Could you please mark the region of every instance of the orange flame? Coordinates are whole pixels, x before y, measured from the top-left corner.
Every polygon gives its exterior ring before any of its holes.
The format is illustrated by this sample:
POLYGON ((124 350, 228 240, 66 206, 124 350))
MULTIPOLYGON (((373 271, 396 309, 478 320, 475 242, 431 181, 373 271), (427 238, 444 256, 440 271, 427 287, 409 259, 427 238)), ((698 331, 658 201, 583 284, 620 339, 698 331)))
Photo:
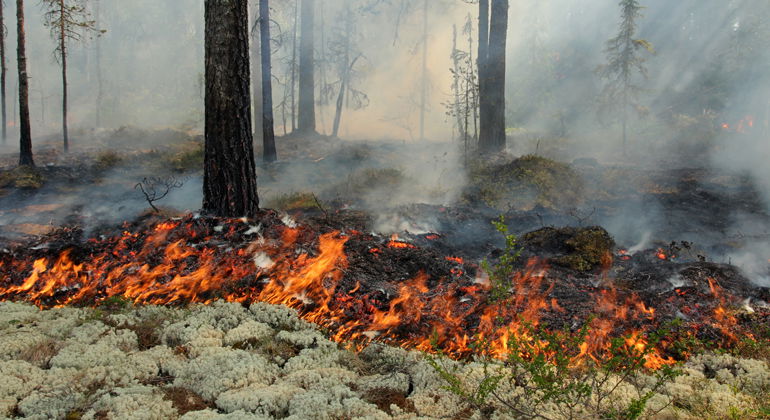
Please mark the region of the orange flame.
MULTIPOLYGON (((275 239, 262 239, 225 252, 215 245, 191 244, 188 238, 196 236, 187 222, 165 222, 157 225, 145 235, 128 232, 107 241, 107 251, 75 259, 69 250, 52 259, 41 258, 31 262, 12 260, 0 263, 2 273, 28 273, 13 284, 0 283, 0 299, 23 299, 41 306, 58 306, 76 303, 96 303, 112 296, 120 296, 139 304, 207 303, 217 299, 246 303, 258 301, 284 305, 297 309, 301 317, 333 331, 333 340, 363 345, 376 338, 411 348, 431 351, 437 347, 454 356, 469 355, 484 342, 483 353, 502 358, 510 354, 514 343, 525 343, 515 347, 527 352, 547 352, 548 343, 532 336, 530 327, 540 327, 544 314, 565 312, 559 301, 551 295, 555 284, 547 275, 547 267, 540 260, 530 260, 524 269, 512 275, 508 297, 496 303, 487 300, 488 283, 467 284, 457 280, 465 274, 456 266, 450 279, 433 279, 423 272, 391 289, 394 298, 385 303, 358 281, 342 282, 349 263, 344 249, 349 238, 340 232, 326 233, 316 238, 300 228, 283 228, 275 239), (263 254, 272 264, 259 264, 256 257, 263 254), (309 241, 316 244, 311 251, 306 248, 309 241)), ((594 292, 592 308, 597 314, 589 323, 590 333, 578 347, 573 364, 578 365, 586 360, 599 360, 607 354, 613 337, 630 333, 625 343, 630 352, 646 352, 645 366, 654 369, 674 362, 650 346, 642 329, 628 329, 627 325, 656 321, 656 311, 635 295, 623 298, 615 288, 594 292)), ((732 333, 737 321, 720 306, 713 317, 726 334, 732 333)), ((717 284, 709 279, 712 295, 724 302, 717 284)), ((236 221, 231 221, 221 235, 231 235, 236 229, 236 221)), ((398 244, 415 247, 394 237, 387 245, 398 244)), ((465 264, 460 257, 445 257, 448 261, 465 264)), ((381 252, 379 248, 371 248, 367 254, 381 252)))

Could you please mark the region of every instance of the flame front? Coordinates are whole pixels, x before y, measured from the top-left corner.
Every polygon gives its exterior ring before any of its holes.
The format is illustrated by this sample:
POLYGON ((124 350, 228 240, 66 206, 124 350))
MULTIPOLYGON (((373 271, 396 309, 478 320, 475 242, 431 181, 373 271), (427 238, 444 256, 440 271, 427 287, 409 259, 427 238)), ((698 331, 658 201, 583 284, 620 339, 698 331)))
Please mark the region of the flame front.
MULTIPOLYGON (((406 347, 429 351, 439 349, 448 354, 461 357, 479 351, 503 359, 511 353, 511 342, 524 343, 528 351, 547 352, 548 343, 532 336, 530 328, 540 326, 545 314, 564 313, 564 308, 551 295, 554 285, 548 278, 545 263, 532 259, 524 269, 513 276, 509 298, 492 303, 487 296, 489 281, 466 285, 452 279, 431 279, 424 272, 398 285, 392 298, 384 302, 371 292, 363 292, 361 282, 355 279, 355 287, 341 285, 349 265, 345 250, 349 236, 338 231, 309 237, 299 228, 282 227, 275 238, 260 238, 233 249, 223 249, 222 241, 209 242, 187 224, 178 221, 157 224, 148 235, 124 232, 122 236, 108 240, 107 251, 75 258, 72 251, 63 251, 56 259, 14 260, 0 262, 0 273, 29 273, 13 281, 6 275, 0 286, 0 300, 26 300, 41 306, 60 306, 70 304, 94 304, 113 296, 120 296, 139 304, 180 304, 190 302, 206 303, 218 299, 246 303, 259 301, 296 308, 303 318, 333 331, 333 339, 359 347, 375 339, 406 347), (198 237, 196 244, 189 239, 198 237)), ((625 334, 628 351, 644 353, 647 368, 658 368, 674 361, 656 350, 651 353, 644 329, 628 325, 655 324, 655 309, 647 306, 635 295, 623 299, 615 289, 598 289, 592 296, 595 315, 589 322, 590 333, 579 346, 573 364, 578 365, 589 359, 600 361, 609 351, 611 339, 625 334)), ((735 322, 720 304, 713 317, 728 334, 735 322)), ((392 238, 385 246, 395 252, 415 246, 392 238)), ((218 230, 226 237, 235 233, 233 220, 229 227, 218 230)), ((465 264, 461 258, 449 256, 444 259, 451 264, 465 264)), ((450 271, 456 278, 465 272, 456 266, 450 271)), ((710 282, 712 294, 719 298, 718 286, 710 282)), ((367 255, 382 253, 382 248, 369 248, 367 255)))

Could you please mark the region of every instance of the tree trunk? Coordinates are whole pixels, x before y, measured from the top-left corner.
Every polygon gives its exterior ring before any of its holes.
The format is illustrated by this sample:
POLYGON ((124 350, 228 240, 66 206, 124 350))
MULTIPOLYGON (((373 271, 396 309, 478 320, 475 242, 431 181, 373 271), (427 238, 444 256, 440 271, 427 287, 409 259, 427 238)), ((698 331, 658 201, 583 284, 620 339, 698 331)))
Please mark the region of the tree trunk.
POLYGON ((31 135, 29 105, 29 84, 27 70, 27 63, 25 47, 24 14, 24 0, 16 0, 17 14, 17 56, 19 87, 20 139, 20 154, 19 165, 26 166, 34 166, 31 139, 31 135))
POLYGON ((203 197, 203 210, 214 215, 228 217, 255 216, 259 211, 251 126, 249 49, 248 38, 248 13, 246 0, 205 0, 205 76, 206 82, 205 105, 205 143, 203 197))
POLYGON ((63 142, 64 151, 69 152, 69 144, 67 118, 68 106, 68 93, 67 70, 66 30, 65 9, 64 0, 59 0, 60 14, 60 44, 62 79, 62 120, 63 142))
POLYGON ((345 45, 343 61, 344 65, 340 79, 340 88, 336 103, 335 114, 332 131, 332 137, 337 137, 341 120, 341 116, 344 103, 345 94, 348 87, 350 75, 354 63, 350 63, 350 38, 352 30, 352 18, 350 6, 348 4, 346 19, 345 23, 346 27, 345 45))
POLYGON ((290 115, 291 117, 291 130, 292 132, 296 131, 297 118, 296 95, 296 84, 297 62, 297 46, 296 44, 300 18, 299 13, 299 0, 295 0, 294 13, 294 25, 292 37, 292 56, 290 66, 291 77, 290 78, 290 87, 291 109, 290 115))
POLYGON ((428 32, 428 0, 423 0, 423 35, 422 44, 421 85, 420 112, 419 131, 420 129, 420 140, 425 140, 425 118, 427 103, 428 86, 427 65, 427 54, 428 32))
POLYGON ((263 160, 266 162, 274 162, 277 158, 275 142, 272 94, 271 66, 270 29, 269 7, 268 0, 260 0, 260 29, 261 51, 262 94, 262 125, 263 147, 263 160))
POLYGON ((486 85, 487 79, 488 56, 489 42, 489 0, 479 0, 478 49, 477 65, 478 69, 479 129, 479 134, 478 138, 480 151, 482 147, 482 139, 490 137, 488 132, 490 125, 488 121, 490 114, 490 99, 487 93, 486 85))
POLYGON ((300 46, 299 87, 298 131, 303 133, 314 132, 316 127, 315 114, 314 56, 314 0, 302 0, 301 15, 301 33, 300 46))
POLYGON ((259 29, 259 21, 260 17, 259 4, 258 0, 255 3, 254 13, 250 12, 250 16, 253 16, 253 20, 250 24, 250 52, 251 74, 251 91, 252 123, 253 121, 252 132, 253 138, 255 142, 261 139, 261 128, 257 122, 261 120, 262 111, 261 56, 261 49, 259 29))
POLYGON ((6 91, 6 61, 5 40, 4 5, 4 1, 0 0, 0 101, 0 105, 2 116, 2 143, 7 144, 7 114, 6 91))
POLYGON ((461 104, 460 81, 461 72, 457 46, 457 26, 453 24, 452 52, 451 57, 453 64, 453 81, 452 88, 454 99, 453 110, 456 122, 456 126, 458 131, 458 138, 465 139, 466 126, 463 123, 464 119, 461 104))
POLYGON ((490 30, 485 73, 482 84, 484 88, 481 99, 482 103, 480 145, 480 152, 499 152, 505 149, 506 144, 505 131, 505 96, 506 46, 508 15, 508 0, 492 0, 490 30))
MULTIPOLYGON (((97 84, 96 107, 96 126, 97 128, 101 127, 102 121, 102 114, 101 116, 103 99, 103 80, 101 62, 102 55, 101 46, 101 37, 97 36, 95 43, 95 50, 96 56, 95 60, 97 84)), ((100 24, 101 20, 100 7, 101 0, 94 0, 95 4, 95 27, 100 30, 100 24)))

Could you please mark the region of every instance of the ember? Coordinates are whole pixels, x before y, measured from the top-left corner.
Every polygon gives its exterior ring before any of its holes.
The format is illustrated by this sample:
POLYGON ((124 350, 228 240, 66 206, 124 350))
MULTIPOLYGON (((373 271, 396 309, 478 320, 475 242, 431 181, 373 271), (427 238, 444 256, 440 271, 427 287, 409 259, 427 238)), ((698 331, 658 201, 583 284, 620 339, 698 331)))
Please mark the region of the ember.
MULTIPOLYGON (((334 231, 317 236, 305 226, 289 227, 268 219, 262 238, 251 242, 243 236, 249 226, 241 220, 210 220, 188 218, 181 221, 159 223, 151 228, 100 240, 88 240, 87 249, 67 248, 54 257, 3 260, 0 269, 5 280, 0 285, 0 300, 27 300, 39 306, 91 305, 117 295, 139 304, 181 304, 189 302, 207 303, 217 299, 245 303, 260 301, 297 308, 303 318, 330 329, 335 340, 359 347, 375 339, 398 343, 404 347, 430 351, 437 348, 458 358, 480 350, 498 358, 507 356, 510 339, 531 340, 527 326, 549 325, 559 318, 578 315, 553 296, 557 284, 544 261, 532 259, 512 277, 510 296, 494 303, 487 298, 490 282, 478 283, 474 274, 452 265, 466 263, 461 257, 443 257, 449 265, 444 277, 436 278, 421 270, 408 280, 392 284, 392 294, 363 283, 349 259, 376 255, 381 262, 407 251, 419 252, 416 246, 391 238, 388 247, 400 250, 391 255, 374 246, 376 237, 334 231), (352 239, 366 245, 367 253, 356 255, 352 239), (229 240, 232 250, 216 245, 229 240), (481 350, 474 343, 483 342, 488 344, 481 350)), ((648 345, 646 333, 661 321, 656 310, 635 294, 625 294, 614 288, 587 289, 595 317, 587 320, 591 333, 581 349, 581 358, 602 359, 613 337, 626 334, 629 348, 641 349, 648 345)), ((728 301, 714 281, 709 281, 711 295, 719 301, 712 323, 730 341, 741 327, 727 309, 728 301)), ((653 369, 675 361, 662 347, 646 356, 646 366, 653 369)), ((679 288, 674 295, 685 296, 679 288)))

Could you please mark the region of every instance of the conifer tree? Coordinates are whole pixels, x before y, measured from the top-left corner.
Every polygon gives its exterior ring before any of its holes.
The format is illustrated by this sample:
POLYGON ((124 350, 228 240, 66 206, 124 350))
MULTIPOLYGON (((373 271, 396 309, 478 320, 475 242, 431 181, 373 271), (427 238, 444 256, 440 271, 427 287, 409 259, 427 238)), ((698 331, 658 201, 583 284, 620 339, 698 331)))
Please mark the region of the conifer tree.
POLYGON ((646 79, 649 74, 645 65, 646 58, 640 53, 644 51, 653 52, 653 47, 648 41, 636 38, 637 22, 642 16, 642 7, 637 0, 621 0, 619 4, 621 11, 621 19, 618 34, 614 37, 607 41, 605 51, 607 63, 599 67, 598 72, 601 78, 607 80, 600 96, 600 111, 602 115, 618 112, 620 121, 622 125, 622 139, 624 153, 627 153, 629 108, 634 105, 642 88, 638 83, 639 76, 646 79))

